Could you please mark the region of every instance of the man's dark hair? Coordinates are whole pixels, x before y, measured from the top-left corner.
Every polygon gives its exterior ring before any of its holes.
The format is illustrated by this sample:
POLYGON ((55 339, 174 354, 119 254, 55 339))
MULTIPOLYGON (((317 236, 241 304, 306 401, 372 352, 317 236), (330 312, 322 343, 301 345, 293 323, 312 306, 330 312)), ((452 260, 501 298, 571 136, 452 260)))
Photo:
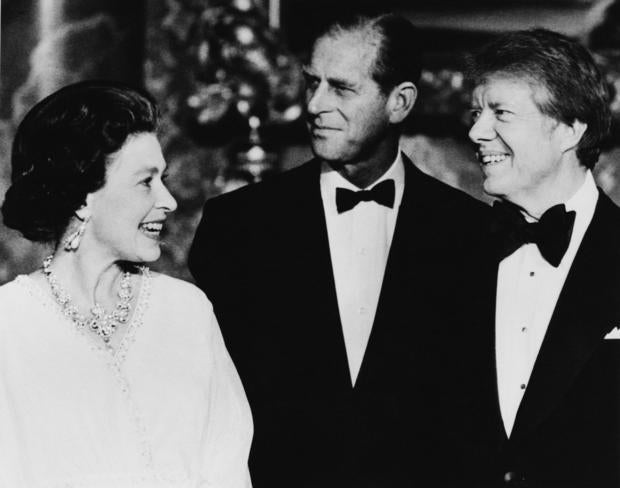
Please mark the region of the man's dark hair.
POLYGON ((375 17, 359 15, 339 20, 331 24, 321 31, 317 39, 353 32, 368 32, 368 41, 372 44, 376 44, 377 50, 372 68, 371 75, 380 87, 383 93, 387 94, 397 85, 406 81, 417 83, 421 73, 420 45, 416 28, 404 17, 394 14, 384 14, 375 17))
POLYGON ((120 150, 130 135, 141 133, 156 132, 158 124, 157 106, 151 96, 142 90, 118 83, 105 81, 87 81, 66 86, 36 104, 27 114, 18 127, 12 147, 12 184, 7 192, 2 208, 5 225, 20 231, 29 240, 48 243, 59 242, 75 211, 85 203, 86 196, 104 186, 107 165, 110 156, 120 150))
POLYGON ((587 129, 577 147, 576 153, 582 165, 591 169, 599 158, 602 142, 608 135, 611 121, 609 88, 588 50, 577 42, 561 34, 544 29, 533 29, 508 33, 501 35, 486 45, 472 56, 469 61, 468 78, 476 85, 482 84, 490 77, 496 75, 521 79, 544 88, 548 96, 534 100, 541 112, 550 117, 569 125, 577 120, 588 125, 587 129))

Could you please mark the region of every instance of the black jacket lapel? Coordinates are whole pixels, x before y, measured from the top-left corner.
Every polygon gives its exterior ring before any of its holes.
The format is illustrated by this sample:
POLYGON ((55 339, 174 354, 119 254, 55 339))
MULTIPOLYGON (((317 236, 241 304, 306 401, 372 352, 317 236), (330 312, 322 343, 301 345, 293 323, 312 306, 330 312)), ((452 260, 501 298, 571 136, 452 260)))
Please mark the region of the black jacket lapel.
POLYGON ((356 383, 357 390, 367 381, 380 381, 379 375, 386 374, 379 365, 386 362, 385 354, 390 352, 382 346, 389 347, 393 331, 400 327, 399 321, 411 321, 414 311, 404 304, 410 304, 405 297, 412 292, 407 285, 408 277, 412 276, 411 271, 413 257, 420 254, 421 239, 415 240, 413 235, 414 223, 424 227, 420 220, 427 202, 425 189, 420 187, 418 179, 420 171, 403 155, 405 170, 405 185, 387 261, 373 325, 364 357, 356 383))
MULTIPOLYGON (((334 387, 347 388, 351 386, 343 334, 340 320, 326 224, 319 183, 321 164, 319 160, 314 160, 288 173, 290 179, 285 187, 288 193, 274 208, 282 208, 282 201, 288 205, 283 218, 278 220, 281 227, 273 232, 282 233, 280 241, 287 244, 277 251, 283 254, 279 259, 287 269, 283 274, 291 276, 291 282, 302 283, 296 289, 287 290, 287 295, 293 295, 295 302, 299 301, 299 306, 295 313, 303 315, 302 322, 306 330, 299 346, 299 351, 307 351, 314 363, 318 362, 334 387)), ((296 318, 291 315, 291 327, 296 327, 296 318)), ((309 361, 308 355, 300 355, 299 360, 309 361)))
MULTIPOLYGON (((485 359, 485 366, 482 371, 491 373, 487 376, 488 382, 488 389, 484 390, 489 403, 492 407, 492 411, 486 414, 488 418, 485 419, 486 425, 494 434, 494 438, 500 443, 505 442, 508 438, 501 414, 499 399, 497 372, 496 339, 496 325, 497 290, 499 263, 495 263, 489 267, 489 287, 486 294, 491 305, 486 309, 483 304, 478 309, 489 311, 484 321, 481 322, 482 326, 481 337, 487 347, 481 349, 489 352, 485 359), (485 328, 484 323, 492 325, 485 328)), ((488 249, 489 255, 493 255, 495 249, 488 249)))

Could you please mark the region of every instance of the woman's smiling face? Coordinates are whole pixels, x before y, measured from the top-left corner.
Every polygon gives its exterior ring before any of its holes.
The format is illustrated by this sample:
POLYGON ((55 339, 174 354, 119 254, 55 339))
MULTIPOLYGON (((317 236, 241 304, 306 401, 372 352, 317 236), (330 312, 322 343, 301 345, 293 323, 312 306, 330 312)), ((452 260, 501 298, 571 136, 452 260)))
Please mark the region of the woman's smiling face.
POLYGON ((110 156, 106 171, 106 181, 103 187, 87 196, 87 212, 90 218, 82 245, 97 246, 101 254, 115 261, 148 262, 158 259, 160 255, 160 234, 167 214, 176 209, 177 203, 166 187, 163 180, 166 164, 156 135, 152 133, 141 133, 129 136, 119 151, 110 156))

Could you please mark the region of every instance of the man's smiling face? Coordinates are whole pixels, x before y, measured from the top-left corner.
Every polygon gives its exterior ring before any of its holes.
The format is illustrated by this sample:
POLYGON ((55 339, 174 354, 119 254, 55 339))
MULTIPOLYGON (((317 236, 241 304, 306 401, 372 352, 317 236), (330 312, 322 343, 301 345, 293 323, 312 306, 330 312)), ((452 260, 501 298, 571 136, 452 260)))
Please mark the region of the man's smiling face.
POLYGON ((469 132, 469 138, 477 145, 477 155, 482 169, 484 180, 484 192, 511 201, 525 208, 532 202, 540 200, 559 178, 566 167, 562 164, 563 148, 562 131, 558 129, 562 123, 542 113, 538 105, 548 96, 545 88, 533 81, 508 75, 494 75, 487 78, 475 88, 472 98, 472 112, 473 124, 469 132))

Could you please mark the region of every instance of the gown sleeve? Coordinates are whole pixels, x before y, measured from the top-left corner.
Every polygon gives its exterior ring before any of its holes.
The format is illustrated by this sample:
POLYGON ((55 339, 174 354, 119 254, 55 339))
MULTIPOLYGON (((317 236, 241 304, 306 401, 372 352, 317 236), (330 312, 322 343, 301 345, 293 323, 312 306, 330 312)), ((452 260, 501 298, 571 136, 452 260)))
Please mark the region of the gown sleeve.
POLYGON ((203 483, 200 488, 252 488, 248 467, 248 459, 253 430, 251 413, 241 381, 226 348, 220 329, 210 303, 207 302, 208 332, 212 358, 208 415, 204 436, 206 437, 202 470, 203 483))

